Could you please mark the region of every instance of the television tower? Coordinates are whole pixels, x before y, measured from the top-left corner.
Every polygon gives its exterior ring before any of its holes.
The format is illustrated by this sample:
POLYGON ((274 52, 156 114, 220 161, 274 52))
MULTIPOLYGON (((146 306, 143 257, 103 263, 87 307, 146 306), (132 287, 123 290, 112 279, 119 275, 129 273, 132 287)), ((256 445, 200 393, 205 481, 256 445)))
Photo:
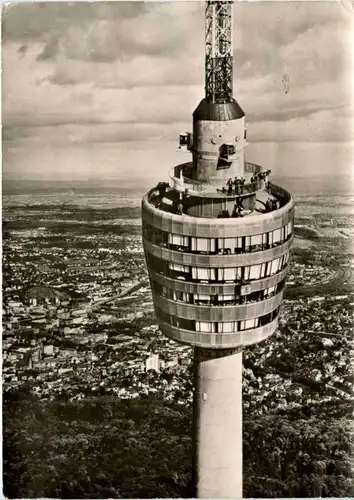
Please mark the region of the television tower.
POLYGON ((175 166, 170 173, 168 183, 161 182, 147 193, 142 200, 143 243, 158 324, 163 333, 176 341, 194 347, 195 384, 193 426, 193 478, 198 498, 242 498, 242 348, 269 338, 276 331, 293 236, 294 200, 287 191, 269 181, 270 171, 245 161, 246 133, 244 112, 233 97, 232 3, 225 1, 207 1, 206 5, 205 28, 205 95, 193 114, 193 133, 180 133, 180 150, 192 153, 192 161, 175 166))

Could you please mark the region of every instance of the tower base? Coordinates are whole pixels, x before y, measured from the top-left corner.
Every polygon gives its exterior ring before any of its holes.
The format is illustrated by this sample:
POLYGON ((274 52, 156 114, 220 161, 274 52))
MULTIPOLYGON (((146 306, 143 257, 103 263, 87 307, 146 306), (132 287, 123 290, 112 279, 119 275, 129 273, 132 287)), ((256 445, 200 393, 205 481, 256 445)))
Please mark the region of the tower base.
POLYGON ((196 498, 242 498, 242 350, 209 350, 196 348, 194 361, 195 377, 195 385, 193 421, 193 451, 194 455, 193 476, 196 498))

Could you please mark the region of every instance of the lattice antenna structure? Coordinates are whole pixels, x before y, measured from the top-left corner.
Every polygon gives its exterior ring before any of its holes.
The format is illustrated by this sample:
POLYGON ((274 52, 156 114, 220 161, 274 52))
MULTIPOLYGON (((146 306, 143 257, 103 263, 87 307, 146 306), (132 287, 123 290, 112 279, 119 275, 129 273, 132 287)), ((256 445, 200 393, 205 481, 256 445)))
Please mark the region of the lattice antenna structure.
POLYGON ((231 101, 233 92, 233 45, 232 41, 233 37, 233 25, 232 2, 218 1, 207 1, 206 5, 205 24, 205 96, 208 101, 214 103, 222 103, 231 101))

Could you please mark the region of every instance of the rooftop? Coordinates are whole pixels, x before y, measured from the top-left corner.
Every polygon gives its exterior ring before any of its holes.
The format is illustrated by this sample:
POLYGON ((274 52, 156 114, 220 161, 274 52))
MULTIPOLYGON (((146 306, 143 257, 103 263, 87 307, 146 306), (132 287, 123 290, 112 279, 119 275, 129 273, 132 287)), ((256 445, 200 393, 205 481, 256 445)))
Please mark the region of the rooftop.
POLYGON ((230 179, 223 185, 214 185, 193 180, 193 164, 189 162, 176 166, 171 170, 168 183, 161 182, 146 195, 145 200, 155 208, 172 214, 211 218, 234 218, 252 216, 272 212, 279 209, 292 200, 291 195, 283 189, 269 182, 270 171, 251 163, 245 163, 245 172, 243 178, 230 179))

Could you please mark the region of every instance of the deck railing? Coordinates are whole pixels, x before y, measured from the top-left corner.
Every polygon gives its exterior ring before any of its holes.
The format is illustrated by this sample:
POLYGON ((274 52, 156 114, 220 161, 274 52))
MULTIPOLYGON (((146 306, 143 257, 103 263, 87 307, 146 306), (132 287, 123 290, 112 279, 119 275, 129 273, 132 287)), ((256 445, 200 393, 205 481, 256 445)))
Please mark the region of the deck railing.
MULTIPOLYGON (((229 192, 226 184, 222 190, 208 184, 192 179, 184 174, 191 171, 191 163, 186 164, 178 165, 171 170, 169 174, 169 186, 174 189, 180 192, 184 192, 187 190, 191 193, 195 192, 199 193, 205 191, 210 192, 214 191, 227 196, 240 196, 254 193, 265 189, 267 182, 265 179, 257 179, 252 182, 236 185, 233 186, 231 192, 229 192)), ((263 170, 261 166, 247 162, 245 164, 245 173, 252 174, 261 173, 263 170)))

